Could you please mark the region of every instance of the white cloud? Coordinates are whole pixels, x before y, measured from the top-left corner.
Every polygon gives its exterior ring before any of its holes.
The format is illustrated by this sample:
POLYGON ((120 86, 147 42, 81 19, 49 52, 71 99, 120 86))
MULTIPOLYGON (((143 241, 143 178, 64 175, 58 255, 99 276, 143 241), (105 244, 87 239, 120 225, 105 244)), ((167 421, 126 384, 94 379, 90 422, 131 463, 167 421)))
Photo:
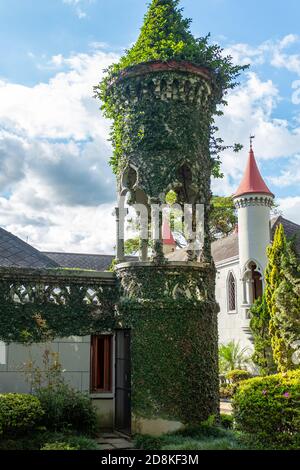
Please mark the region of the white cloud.
POLYGON ((294 45, 300 42, 300 36, 293 34, 288 34, 281 39, 276 41, 270 40, 264 42, 256 47, 250 46, 249 44, 243 43, 234 44, 224 49, 224 54, 232 56, 234 63, 243 65, 247 64, 254 65, 261 65, 267 63, 277 68, 284 68, 300 75, 300 54, 289 53, 285 50, 294 45))
MULTIPOLYGON (((108 142, 109 124, 102 116, 97 102, 93 98, 93 85, 99 82, 103 69, 118 58, 116 54, 102 51, 104 46, 94 44, 92 54, 75 54, 69 57, 58 54, 48 60, 49 67, 53 67, 53 77, 46 83, 41 83, 31 87, 0 80, 0 180, 2 195, 0 199, 0 225, 43 250, 85 252, 113 252, 115 227, 112 213, 115 195, 115 180, 108 165, 111 149, 108 142)), ((224 154, 222 167, 225 179, 213 183, 214 193, 229 195, 235 191, 243 173, 247 157, 250 133, 256 135, 255 149, 258 160, 273 160, 286 159, 288 167, 278 175, 264 175, 275 192, 278 186, 288 186, 290 177, 300 178, 296 169, 290 170, 288 164, 300 151, 300 126, 292 128, 287 120, 274 118, 274 113, 281 98, 276 84, 271 80, 262 80, 257 73, 247 72, 241 86, 233 90, 228 96, 228 105, 225 109, 225 114, 217 123, 226 144, 240 142, 246 147, 239 155, 227 150, 224 154)), ((266 43, 257 50, 247 45, 231 46, 236 55, 236 60, 244 55, 257 63, 262 63, 274 56, 274 43, 266 43)), ((285 216, 299 222, 299 212, 300 195, 279 200, 285 216)), ((296 41, 296 36, 289 35, 276 43, 276 50, 282 52, 296 41)))
POLYGON ((282 210, 284 216, 290 220, 296 223, 300 224, 300 196, 296 195, 298 196, 291 197, 281 198, 276 201, 279 203, 279 209, 282 210))
POLYGON ((66 70, 58 73, 47 83, 41 83, 33 87, 29 87, 2 81, 0 85, 0 99, 2 103, 0 110, 0 180, 2 195, 0 199, 0 225, 41 249, 48 250, 70 250, 80 252, 113 252, 114 242, 114 219, 111 214, 114 205, 115 193, 115 179, 108 164, 111 153, 111 148, 108 142, 109 124, 102 116, 99 110, 99 104, 93 97, 93 85, 97 84, 101 78, 102 72, 111 62, 117 60, 117 55, 97 51, 92 54, 80 54, 65 58, 60 55, 51 60, 62 65, 66 70))
POLYGON ((71 6, 75 8, 75 12, 77 16, 79 19, 83 19, 87 17, 87 15, 86 11, 83 10, 82 6, 87 6, 87 5, 95 2, 95 0, 63 0, 63 3, 71 6))
POLYGON ((268 178, 272 183, 278 187, 300 186, 300 155, 296 155, 296 156, 288 160, 287 164, 287 168, 282 171, 280 175, 272 176, 268 178))
MULTIPOLYGON (((298 153, 300 148, 300 128, 291 128, 288 121, 281 119, 272 118, 280 99, 279 91, 271 80, 263 81, 254 72, 247 72, 246 81, 228 95, 228 105, 224 110, 224 116, 219 119, 217 124, 220 129, 220 134, 224 139, 226 144, 237 142, 244 144, 244 149, 238 154, 228 151, 224 152, 222 159, 222 169, 225 175, 224 180, 217 180, 213 182, 213 188, 216 193, 223 194, 231 194, 235 192, 242 176, 246 163, 249 145, 249 133, 256 135, 254 146, 257 160, 274 160, 274 167, 277 159, 288 159, 298 153)), ((267 177, 271 175, 263 175, 274 187, 272 188, 276 194, 276 186, 280 186, 280 180, 267 177)), ((288 179, 292 183, 291 179, 285 175, 287 187, 288 179)))

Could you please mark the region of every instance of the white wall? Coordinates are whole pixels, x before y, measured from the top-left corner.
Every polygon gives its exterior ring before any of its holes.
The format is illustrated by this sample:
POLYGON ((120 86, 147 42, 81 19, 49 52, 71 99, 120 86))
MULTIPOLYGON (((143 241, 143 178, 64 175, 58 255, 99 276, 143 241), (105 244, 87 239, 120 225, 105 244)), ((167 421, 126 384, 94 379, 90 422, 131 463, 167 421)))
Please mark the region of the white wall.
POLYGON ((219 344, 226 344, 230 341, 240 342, 240 347, 246 347, 252 350, 253 346, 251 340, 251 335, 247 334, 245 330, 249 327, 249 321, 246 317, 246 311, 241 307, 243 300, 243 291, 238 258, 222 265, 217 265, 216 288, 216 299, 220 307, 220 311, 218 319, 219 344), (234 274, 236 280, 237 290, 237 308, 236 312, 228 312, 228 301, 227 280, 230 272, 234 274))
POLYGON ((239 243, 239 251, 241 270, 251 260, 257 261, 261 267, 263 271, 265 270, 267 263, 266 249, 270 242, 270 208, 266 205, 256 205, 252 205, 238 208, 239 243))

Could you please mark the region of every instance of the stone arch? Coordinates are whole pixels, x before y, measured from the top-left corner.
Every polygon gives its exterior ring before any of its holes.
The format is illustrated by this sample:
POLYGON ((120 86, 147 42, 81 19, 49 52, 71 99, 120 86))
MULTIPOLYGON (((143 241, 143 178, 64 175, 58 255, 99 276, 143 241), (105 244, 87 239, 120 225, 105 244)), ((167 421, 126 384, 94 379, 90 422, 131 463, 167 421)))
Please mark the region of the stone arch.
POLYGON ((259 298, 263 295, 264 281, 264 275, 263 270, 260 264, 255 259, 251 259, 246 262, 243 269, 242 275, 242 279, 244 287, 244 303, 251 305, 259 298))

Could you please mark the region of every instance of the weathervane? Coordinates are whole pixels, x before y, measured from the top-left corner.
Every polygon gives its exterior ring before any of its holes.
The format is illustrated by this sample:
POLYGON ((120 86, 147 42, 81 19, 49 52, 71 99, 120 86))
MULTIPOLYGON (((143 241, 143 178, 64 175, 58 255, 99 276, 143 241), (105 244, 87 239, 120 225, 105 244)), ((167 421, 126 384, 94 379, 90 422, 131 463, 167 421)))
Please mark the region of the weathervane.
POLYGON ((255 136, 254 135, 250 135, 250 150, 252 150, 252 148, 253 146, 252 147, 253 141, 255 138, 255 136))

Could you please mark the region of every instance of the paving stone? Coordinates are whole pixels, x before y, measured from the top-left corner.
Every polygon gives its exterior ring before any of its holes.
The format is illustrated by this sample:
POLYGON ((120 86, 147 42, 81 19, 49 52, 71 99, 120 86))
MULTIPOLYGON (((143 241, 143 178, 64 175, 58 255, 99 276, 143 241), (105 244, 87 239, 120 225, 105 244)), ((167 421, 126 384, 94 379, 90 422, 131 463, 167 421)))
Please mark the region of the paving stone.
POLYGON ((101 444, 97 447, 99 447, 99 450, 112 450, 115 448, 111 445, 107 444, 101 444))
POLYGON ((123 443, 116 443, 112 444, 113 448, 118 449, 123 449, 125 450, 133 447, 134 446, 130 447, 131 442, 130 444, 128 441, 124 441, 123 443))
POLYGON ((112 444, 112 445, 121 444, 128 444, 129 441, 123 438, 115 437, 116 438, 111 438, 105 439, 106 442, 112 444))

